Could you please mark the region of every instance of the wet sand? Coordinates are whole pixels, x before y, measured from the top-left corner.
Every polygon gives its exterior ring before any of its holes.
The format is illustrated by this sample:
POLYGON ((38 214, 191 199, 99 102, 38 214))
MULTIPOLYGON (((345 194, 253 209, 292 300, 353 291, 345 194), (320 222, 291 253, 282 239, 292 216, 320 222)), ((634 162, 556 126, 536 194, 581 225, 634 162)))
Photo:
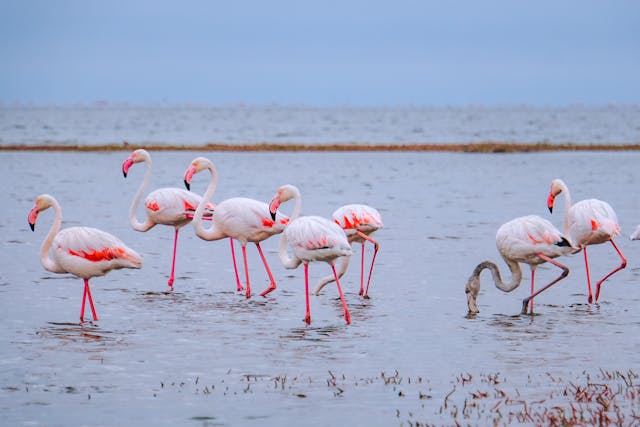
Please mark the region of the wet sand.
MULTIPOLYGON (((640 361, 637 333, 640 317, 636 309, 640 299, 640 243, 626 239, 640 221, 638 191, 640 153, 611 151, 512 153, 501 154, 438 152, 226 152, 199 150, 152 152, 154 164, 152 188, 182 185, 182 174, 194 156, 205 155, 215 162, 221 178, 215 200, 241 195, 268 201, 280 184, 295 183, 303 194, 303 214, 328 215, 341 204, 359 202, 373 205, 382 213, 386 228, 375 234, 381 244, 369 301, 356 295, 359 276, 355 261, 343 279, 353 323, 345 326, 335 288, 326 287, 323 295, 311 298, 312 325, 304 325, 303 269, 284 270, 277 259, 278 236, 263 245, 279 287, 267 298, 236 293, 228 242, 204 242, 195 237, 189 225, 181 232, 174 294, 165 293, 173 231, 159 226, 146 233, 133 232, 128 223, 127 210, 142 177, 142 169, 134 169, 125 181, 119 167, 127 152, 0 151, 3 209, 0 280, 2 333, 0 403, 7 425, 281 425, 286 422, 309 425, 380 425, 492 423, 495 404, 504 416, 497 425, 530 424, 539 419, 517 418, 526 403, 529 416, 572 402, 584 412, 603 406, 592 393, 592 401, 580 400, 572 384, 586 388, 595 383, 622 390, 607 413, 613 417, 617 407, 628 426, 639 412, 633 373, 640 361), (563 206, 550 216, 545 205, 550 181, 558 176, 568 183, 574 201, 594 197, 608 201, 618 214, 623 234, 617 242, 629 261, 627 267, 604 284, 599 305, 586 303, 586 280, 581 253, 562 260, 572 269, 568 278, 536 299, 536 316, 519 316, 522 298, 527 295, 530 275, 526 268, 522 285, 510 295, 501 292, 483 275, 479 315, 468 319, 463 285, 477 263, 489 258, 507 272, 495 247, 495 232, 501 224, 519 215, 535 213, 561 226, 563 206), (82 280, 43 271, 37 254, 54 215, 43 212, 33 234, 25 219, 36 195, 48 192, 62 203, 64 226, 91 225, 116 234, 145 257, 142 270, 119 270, 91 282, 100 321, 80 326, 76 321, 82 294, 82 280)), ((592 278, 602 277, 620 262, 609 244, 590 249, 592 278)), ((252 285, 259 292, 268 283, 254 246, 248 248, 252 285)), ((540 285, 558 275, 554 267, 540 266, 536 277, 540 285)), ((327 265, 313 264, 310 269, 313 282, 329 272, 327 265)), ((192 189, 203 193, 208 178, 197 175, 192 189)))

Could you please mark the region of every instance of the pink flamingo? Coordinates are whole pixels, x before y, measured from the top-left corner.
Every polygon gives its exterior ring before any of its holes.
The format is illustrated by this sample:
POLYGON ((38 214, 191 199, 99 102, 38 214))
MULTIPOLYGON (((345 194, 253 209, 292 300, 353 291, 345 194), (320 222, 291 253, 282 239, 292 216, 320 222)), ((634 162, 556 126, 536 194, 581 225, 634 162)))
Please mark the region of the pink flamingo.
POLYGON ((576 252, 569 239, 547 220, 535 215, 531 215, 514 219, 502 225, 498 230, 496 236, 497 248, 511 271, 511 277, 508 283, 503 282, 497 265, 490 261, 485 261, 477 265, 467 283, 465 291, 467 295, 469 314, 478 314, 477 298, 480 290, 480 273, 485 269, 490 269, 496 287, 505 292, 511 292, 520 285, 522 278, 522 271, 519 263, 529 264, 531 271, 531 295, 523 300, 522 314, 527 314, 527 305, 530 301, 530 310, 533 314, 533 298, 567 276, 570 270, 566 267, 552 258, 576 252), (561 275, 534 293, 535 271, 538 265, 545 262, 549 262, 562 269, 561 275))
POLYGON ((558 194, 564 193, 565 205, 564 232, 573 238, 578 248, 583 249, 588 288, 588 303, 593 302, 587 250, 587 246, 602 243, 609 241, 612 245, 621 259, 621 264, 597 282, 596 287, 595 301, 598 301, 602 283, 616 272, 626 267, 626 259, 612 238, 620 235, 620 229, 616 214, 609 204, 597 199, 589 199, 578 202, 572 205, 569 190, 565 183, 560 179, 555 179, 551 182, 551 186, 547 201, 548 211, 553 212, 554 201, 558 194))
POLYGON ((281 233, 289 221, 288 217, 279 212, 272 217, 269 211, 269 207, 266 203, 251 199, 238 197, 225 200, 216 205, 212 220, 212 225, 209 229, 205 229, 201 222, 205 204, 209 202, 217 187, 217 172, 212 162, 204 157, 200 157, 193 160, 183 176, 186 187, 190 188, 192 178, 195 174, 204 170, 209 170, 211 174, 210 182, 204 195, 194 214, 194 228, 197 236, 207 241, 218 240, 226 237, 230 237, 232 258, 238 291, 242 290, 236 263, 233 238, 241 242, 246 282, 246 298, 251 297, 251 290, 246 251, 247 242, 253 242, 256 246, 270 281, 269 286, 259 295, 264 296, 276 289, 276 283, 259 243, 275 234, 281 233))
MULTIPOLYGON (((383 224, 380 213, 374 208, 370 206, 361 204, 349 204, 339 208, 331 215, 334 222, 344 229, 350 244, 354 242, 362 244, 360 287, 359 295, 369 298, 368 293, 373 268, 379 247, 379 243, 371 237, 374 232, 382 228, 383 224), (365 243, 369 241, 375 246, 368 277, 366 291, 364 285, 365 243)), ((323 278, 319 281, 315 290, 315 295, 319 295, 324 286, 335 279, 330 275, 323 278)), ((338 269, 338 277, 342 278, 348 267, 350 258, 345 256, 342 261, 338 269)))
MULTIPOLYGON (((129 215, 130 223, 135 231, 145 232, 158 224, 171 226, 175 228, 172 262, 170 275, 168 281, 168 286, 173 290, 178 237, 179 229, 191 221, 196 207, 201 202, 201 196, 183 189, 166 187, 155 190, 148 194, 144 201, 146 216, 145 222, 140 222, 136 217, 137 208, 143 193, 149 184, 151 172, 151 161, 149 153, 143 149, 137 149, 123 162, 122 167, 123 174, 125 178, 133 164, 144 162, 146 169, 143 180, 135 196, 130 208, 129 215)), ((214 206, 209 204, 206 215, 210 218, 214 206)))
POLYGON ((344 312, 344 317, 347 324, 351 322, 350 316, 334 264, 337 258, 343 256, 350 256, 352 252, 350 244, 343 229, 330 220, 317 216, 307 216, 299 217, 301 206, 301 199, 299 190, 294 185, 284 185, 278 189, 277 193, 269 204, 271 215, 275 217, 277 208, 283 203, 291 199, 295 199, 295 205, 290 222, 285 229, 280 244, 279 257, 285 268, 290 269, 297 268, 302 262, 304 265, 306 312, 304 320, 309 325, 311 321, 309 301, 308 276, 308 263, 315 261, 325 261, 330 265, 338 289, 344 312), (288 254, 288 249, 293 253, 293 257, 288 254))
POLYGON ((143 259, 134 251, 113 235, 91 227, 72 227, 61 230, 62 216, 61 207, 54 197, 47 194, 42 194, 36 198, 34 207, 29 212, 28 221, 33 232, 37 218, 40 212, 53 206, 55 213, 55 219, 53 225, 43 243, 40 253, 41 263, 46 270, 55 273, 68 273, 84 279, 84 291, 80 314, 80 322, 84 321, 85 302, 88 298, 94 321, 98 320, 91 293, 89 283, 89 278, 106 275, 111 269, 132 268, 140 269, 143 259))

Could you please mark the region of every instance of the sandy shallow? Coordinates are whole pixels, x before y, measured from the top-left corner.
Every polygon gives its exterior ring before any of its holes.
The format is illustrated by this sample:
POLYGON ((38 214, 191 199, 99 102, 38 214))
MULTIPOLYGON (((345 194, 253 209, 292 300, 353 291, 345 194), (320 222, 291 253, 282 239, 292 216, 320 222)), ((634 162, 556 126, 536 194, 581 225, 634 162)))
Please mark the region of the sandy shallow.
MULTIPOLYGON (((303 213, 327 216, 340 205, 357 202, 373 205, 382 213, 386 227, 376 235, 381 245, 369 301, 357 296, 358 271, 354 262, 343 281, 354 323, 345 326, 335 288, 327 287, 321 296, 311 298, 312 325, 304 325, 303 270, 284 270, 277 259, 278 237, 263 243, 279 287, 267 298, 255 296, 248 300, 236 292, 227 241, 205 243, 194 236, 190 225, 181 232, 174 294, 165 294, 173 232, 162 226, 143 234, 131 230, 126 215, 143 173, 139 168, 124 179, 119 168, 127 152, 0 152, 4 222, 0 226, 0 299, 1 303, 0 405, 6 425, 281 425, 288 421, 308 425, 381 425, 494 423, 495 405, 503 411, 496 424, 535 424, 534 413, 575 402, 585 410, 604 406, 595 400, 578 402, 562 394, 567 387, 598 383, 622 390, 614 400, 629 426, 640 409, 632 370, 639 365, 640 243, 627 240, 640 218, 638 153, 582 152, 499 154, 432 153, 236 153, 232 152, 153 152, 154 170, 152 187, 181 186, 183 172, 194 157, 204 154, 215 162, 221 175, 216 200, 240 195, 268 201, 281 183, 297 184, 303 194, 303 213), (551 217, 545 206, 550 180, 559 176, 568 183, 574 200, 594 197, 609 201, 616 211, 624 234, 617 240, 629 265, 605 284, 599 305, 587 305, 585 275, 581 254, 562 260, 572 269, 569 278, 536 299, 537 316, 519 316, 520 302, 528 293, 529 272, 526 268, 522 286, 509 295, 497 290, 484 275, 478 317, 467 318, 464 285, 475 264, 488 258, 504 267, 495 248, 495 233, 499 225, 519 215, 535 213, 562 226, 561 208, 551 217), (38 250, 54 215, 43 213, 33 234, 25 219, 37 194, 52 193, 62 204, 65 226, 91 225, 114 233, 146 258, 142 270, 119 270, 91 282, 100 322, 80 326, 76 321, 82 294, 81 280, 44 271, 38 259, 38 250), (517 418, 526 408, 531 417, 517 418)), ((592 277, 602 277, 620 262, 609 244, 590 249, 592 277)), ((248 247, 254 290, 266 287, 267 279, 254 247, 248 247)), ((556 269, 542 266, 536 276, 540 284, 556 276, 556 269)), ((328 273, 328 266, 314 263, 310 269, 313 281, 328 273)), ((197 175, 192 189, 203 193, 208 178, 197 175)))

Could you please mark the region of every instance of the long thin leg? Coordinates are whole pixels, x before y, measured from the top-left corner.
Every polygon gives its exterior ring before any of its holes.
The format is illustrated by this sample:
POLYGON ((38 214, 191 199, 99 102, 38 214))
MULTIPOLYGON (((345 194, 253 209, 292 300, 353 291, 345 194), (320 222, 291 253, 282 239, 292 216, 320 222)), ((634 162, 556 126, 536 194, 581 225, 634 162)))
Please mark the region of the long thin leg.
POLYGON ((363 242, 362 245, 361 265, 360 284, 360 288, 359 295, 364 295, 364 271, 365 251, 365 242, 363 242))
MULTIPOLYGON (((531 290, 530 294, 533 295, 535 292, 535 285, 534 287, 535 279, 535 267, 531 269, 531 290)), ((530 303, 530 313, 533 313, 534 309, 534 300, 535 299, 531 298, 530 303)))
POLYGON ((229 238, 230 242, 231 251, 232 259, 237 286, 237 291, 240 291, 244 289, 240 281, 236 261, 233 239, 234 238, 229 238))
POLYGON ((374 253, 372 259, 368 277, 366 289, 364 293, 364 297, 368 299, 368 292, 370 284, 373 269, 375 261, 379 248, 379 244, 376 240, 365 234, 359 231, 357 231, 358 234, 366 240, 369 241, 374 244, 374 253))
POLYGON ((179 228, 175 229, 174 239, 174 243, 172 261, 171 271, 170 276, 168 282, 168 286, 173 290, 174 277, 175 269, 176 255, 177 251, 177 247, 179 228))
POLYGON ((96 321, 98 320, 97 314, 94 305, 90 289, 89 283, 89 279, 84 279, 85 281, 86 294, 88 298, 90 306, 92 312, 93 320, 96 321))
POLYGON ((250 298, 251 294, 250 282, 249 275, 248 265, 246 251, 246 246, 244 243, 242 246, 243 262, 245 271, 246 281, 246 298, 250 298))
POLYGON ((592 290, 590 276, 590 272, 588 260, 587 250, 587 246, 583 246, 583 252, 585 264, 587 281, 588 287, 588 302, 592 304, 592 290))
POLYGON ((306 313, 304 320, 307 324, 311 324, 310 307, 308 283, 308 263, 304 263, 305 286, 306 313))
POLYGON ((269 293, 276 289, 276 283, 263 252, 259 243, 260 242, 255 242, 255 244, 257 248, 264 265, 270 281, 270 284, 268 288, 263 291, 263 292, 259 294, 264 297, 265 296, 269 293))
POLYGON ((569 273, 569 269, 564 265, 550 258, 543 254, 539 253, 536 255, 549 262, 563 270, 560 276, 559 276, 548 284, 531 295, 523 300, 522 314, 527 314, 527 306, 528 302, 536 296, 561 280, 566 277, 569 273))
POLYGON ((612 239, 610 241, 617 252, 621 259, 621 265, 619 266, 608 274, 596 284, 596 294, 595 298, 596 302, 598 301, 600 292, 600 288, 603 282, 615 273, 625 268, 627 263, 626 259, 623 255, 618 247, 612 239))
POLYGON ((87 279, 84 279, 84 287, 82 301, 80 315, 80 323, 83 323, 84 321, 85 304, 87 295, 87 279))
POLYGON ((343 293, 335 267, 332 263, 331 266, 334 276, 337 287, 339 292, 340 298, 342 302, 344 313, 344 317, 347 324, 351 323, 350 313, 347 307, 344 297, 343 293))

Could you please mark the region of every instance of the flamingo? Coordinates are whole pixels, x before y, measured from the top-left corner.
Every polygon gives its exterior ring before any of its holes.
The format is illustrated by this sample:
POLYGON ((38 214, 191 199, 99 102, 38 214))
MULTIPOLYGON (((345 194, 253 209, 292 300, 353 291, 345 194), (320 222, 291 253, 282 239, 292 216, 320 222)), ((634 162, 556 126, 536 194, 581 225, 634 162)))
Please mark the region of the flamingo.
POLYGON ((39 213, 53 206, 55 213, 54 222, 41 247, 40 256, 41 263, 46 270, 55 273, 69 273, 84 280, 84 291, 80 314, 80 322, 84 322, 85 303, 88 298, 94 322, 98 320, 91 293, 89 283, 89 278, 106 275, 111 269, 132 268, 140 269, 142 263, 142 259, 139 254, 125 245, 121 240, 110 234, 95 228, 87 227, 72 227, 60 230, 62 219, 62 210, 56 199, 49 194, 42 194, 36 198, 34 207, 29 211, 28 222, 32 230, 35 231, 35 224, 39 213))
MULTIPOLYGON (((136 213, 139 202, 150 181, 151 171, 151 159, 149 153, 143 149, 137 149, 122 163, 122 171, 125 178, 133 164, 144 162, 146 169, 143 180, 134 198, 129 211, 129 218, 134 231, 146 232, 158 224, 171 226, 175 228, 171 270, 168 282, 169 289, 173 290, 178 237, 179 229, 191 221, 196 207, 200 202, 201 196, 183 189, 167 187, 157 189, 148 194, 144 202, 147 219, 143 222, 138 221, 136 213)), ((214 206, 209 204, 207 208, 207 216, 210 217, 214 206)))
POLYGON ((278 189, 277 193, 268 205, 273 219, 280 204, 292 199, 296 200, 290 223, 286 227, 280 242, 279 257, 284 267, 288 269, 296 269, 302 262, 304 265, 306 312, 304 320, 309 325, 311 321, 309 302, 308 269, 309 262, 318 261, 326 261, 330 266, 338 289, 344 312, 344 317, 347 324, 351 323, 350 314, 346 304, 334 263, 338 257, 349 256, 353 253, 350 244, 343 229, 335 223, 325 218, 317 216, 307 216, 299 217, 301 206, 301 199, 299 190, 294 185, 284 185, 278 189), (288 248, 293 253, 293 257, 288 254, 288 248))
POLYGON ((511 278, 507 283, 503 282, 500 272, 496 264, 490 261, 484 261, 476 266, 466 285, 465 291, 467 295, 469 314, 478 314, 477 297, 480 290, 480 273, 485 269, 490 269, 496 287, 505 292, 511 292, 520 285, 522 278, 522 271, 519 263, 529 264, 531 271, 531 295, 523 300, 522 314, 527 314, 527 306, 530 301, 530 310, 533 314, 533 298, 567 276, 570 270, 566 267, 552 258, 576 252, 568 237, 564 235, 550 222, 536 215, 530 215, 514 219, 502 225, 498 230, 496 236, 496 244, 499 251, 511 271, 511 278), (538 265, 548 261, 563 270, 561 275, 534 293, 535 271, 538 265))
MULTIPOLYGON (((362 204, 349 204, 339 208, 331 215, 334 222, 344 229, 350 244, 354 242, 362 244, 360 287, 359 295, 369 299, 368 293, 373 267, 379 247, 379 243, 370 236, 384 226, 379 211, 370 206, 362 204), (375 246, 368 277, 366 291, 364 287, 364 276, 365 244, 368 240, 375 246)), ((323 287, 334 280, 332 274, 323 278, 319 281, 315 290, 315 295, 319 295, 323 287)), ((338 269, 338 277, 342 278, 348 267, 350 257, 343 257, 342 261, 338 269)))
POLYGON ((198 157, 192 161, 185 173, 184 178, 185 185, 189 190, 192 178, 195 174, 204 170, 209 170, 211 174, 210 181, 206 191, 196 209, 193 222, 196 235, 202 239, 210 241, 230 237, 232 258, 238 291, 242 290, 236 263, 233 238, 241 242, 246 282, 246 298, 251 297, 251 291, 246 250, 247 242, 253 242, 256 246, 270 281, 269 285, 260 295, 265 296, 276 289, 276 283, 259 243, 275 234, 281 233, 289 221, 288 217, 279 212, 274 216, 270 215, 269 207, 266 203, 251 199, 239 197, 227 199, 217 204, 212 219, 212 227, 205 229, 201 222, 205 206, 211 198, 217 187, 217 172, 213 164, 208 158, 198 157))
POLYGON ((547 201, 548 210, 553 213, 554 201, 558 194, 564 193, 565 205, 564 232, 573 238, 578 248, 583 250, 588 289, 588 302, 593 303, 592 291, 587 252, 587 246, 606 242, 610 242, 621 259, 621 264, 597 282, 596 287, 595 301, 598 301, 602 283, 616 272, 626 267, 626 259, 612 238, 620 235, 620 229, 615 211, 611 207, 608 203, 597 199, 591 199, 583 200, 572 205, 569 190, 565 183, 560 179, 555 179, 551 182, 551 186, 547 201))

